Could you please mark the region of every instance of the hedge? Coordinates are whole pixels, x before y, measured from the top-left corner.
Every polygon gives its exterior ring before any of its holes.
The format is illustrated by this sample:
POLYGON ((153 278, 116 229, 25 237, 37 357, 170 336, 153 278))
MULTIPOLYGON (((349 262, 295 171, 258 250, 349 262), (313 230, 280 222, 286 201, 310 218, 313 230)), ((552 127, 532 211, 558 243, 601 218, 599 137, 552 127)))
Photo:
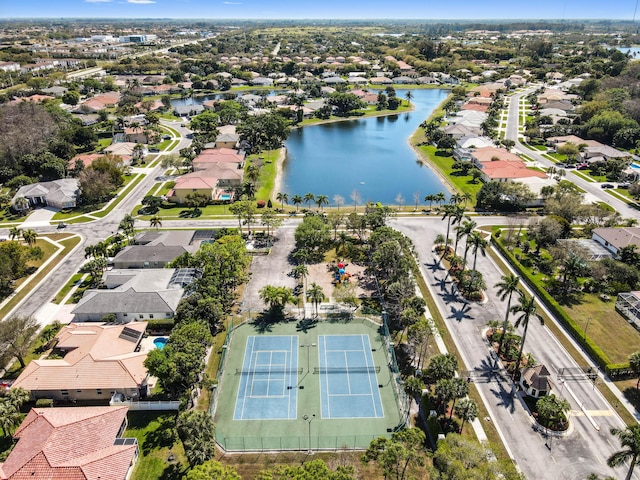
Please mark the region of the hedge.
POLYGON ((598 365, 605 370, 610 377, 614 378, 627 375, 630 369, 628 363, 622 364, 615 364, 611 363, 607 355, 588 337, 585 338, 582 330, 547 291, 533 279, 530 277, 529 273, 505 246, 498 239, 497 241, 495 233, 492 237, 492 242, 520 275, 521 277, 545 304, 545 305, 571 334, 574 340, 578 342, 598 365))

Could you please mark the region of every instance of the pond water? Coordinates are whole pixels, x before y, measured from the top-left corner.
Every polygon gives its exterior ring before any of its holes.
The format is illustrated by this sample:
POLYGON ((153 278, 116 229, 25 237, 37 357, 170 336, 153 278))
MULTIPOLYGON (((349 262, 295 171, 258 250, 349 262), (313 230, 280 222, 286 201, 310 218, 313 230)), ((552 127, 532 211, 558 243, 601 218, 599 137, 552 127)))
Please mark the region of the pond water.
POLYGON ((630 54, 634 59, 638 58, 639 55, 640 57, 640 46, 634 46, 628 47, 630 46, 627 46, 623 47, 617 47, 617 49, 623 53, 628 54, 630 54))
MULTIPOLYGON (((421 202, 425 195, 441 192, 447 194, 447 190, 431 169, 417 161, 418 156, 408 143, 408 139, 418 127, 447 96, 450 91, 438 89, 412 90, 414 111, 391 116, 359 119, 294 129, 286 142, 287 151, 282 184, 279 191, 286 192, 290 197, 296 194, 303 196, 307 193, 328 195, 332 206, 334 195, 342 195, 346 205, 353 204, 354 190, 360 199, 358 204, 368 201, 380 202, 389 205, 410 205, 414 203, 414 193, 418 193, 421 202), (399 194, 403 197, 402 203, 396 200, 399 194)), ((397 90, 398 97, 405 98, 406 90, 397 90)))

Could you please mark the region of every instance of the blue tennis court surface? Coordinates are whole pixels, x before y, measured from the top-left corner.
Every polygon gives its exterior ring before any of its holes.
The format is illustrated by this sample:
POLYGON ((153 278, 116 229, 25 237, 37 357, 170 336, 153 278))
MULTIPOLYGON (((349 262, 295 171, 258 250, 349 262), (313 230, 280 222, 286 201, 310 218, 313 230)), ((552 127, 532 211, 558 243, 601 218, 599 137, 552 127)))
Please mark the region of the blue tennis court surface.
POLYGON ((241 375, 233 420, 293 419, 297 418, 298 347, 298 336, 248 336, 242 368, 235 373, 241 375))
POLYGON ((319 369, 322 418, 380 418, 384 417, 376 373, 380 369, 374 365, 369 337, 366 333, 361 335, 322 335, 318 336, 319 369))

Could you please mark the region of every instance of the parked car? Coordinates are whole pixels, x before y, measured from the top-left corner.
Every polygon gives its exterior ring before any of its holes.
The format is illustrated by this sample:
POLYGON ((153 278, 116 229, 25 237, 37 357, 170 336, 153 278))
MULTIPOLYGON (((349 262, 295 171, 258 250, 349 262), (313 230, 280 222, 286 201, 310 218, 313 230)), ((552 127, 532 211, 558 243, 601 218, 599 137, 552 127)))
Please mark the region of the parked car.
POLYGON ((576 167, 578 170, 582 170, 589 169, 589 164, 587 163, 581 163, 576 165, 578 166, 576 167))
POLYGON ((59 222, 57 225, 57 229, 62 229, 66 228, 66 224, 63 222, 59 222))
POLYGON ((606 189, 614 188, 614 185, 613 185, 609 183, 603 183, 602 185, 601 183, 601 188, 606 189))
POLYGON ((567 169, 572 169, 576 168, 576 165, 574 164, 566 164, 564 168, 567 169))
POLYGON ((628 189, 630 187, 630 183, 628 182, 618 183, 618 188, 623 189, 628 189))

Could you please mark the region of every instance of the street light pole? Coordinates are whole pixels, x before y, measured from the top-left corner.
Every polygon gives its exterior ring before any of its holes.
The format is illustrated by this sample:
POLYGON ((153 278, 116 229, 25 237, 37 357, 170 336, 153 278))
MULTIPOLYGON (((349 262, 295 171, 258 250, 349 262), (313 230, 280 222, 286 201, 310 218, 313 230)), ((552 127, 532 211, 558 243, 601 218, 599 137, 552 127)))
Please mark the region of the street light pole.
POLYGON ((587 320, 585 328, 583 334, 583 341, 586 341, 587 334, 587 330, 590 322, 591 317, 590 316, 587 320))
POLYGON ((316 347, 316 343, 313 343, 309 344, 303 344, 299 346, 302 347, 306 347, 307 349, 307 371, 310 372, 310 354, 309 347, 316 347))
POLYGON ((303 418, 308 424, 308 453, 309 455, 313 454, 313 451, 311 445, 311 423, 316 416, 315 414, 311 414, 313 415, 311 417, 305 414, 304 416, 303 414, 303 418))

